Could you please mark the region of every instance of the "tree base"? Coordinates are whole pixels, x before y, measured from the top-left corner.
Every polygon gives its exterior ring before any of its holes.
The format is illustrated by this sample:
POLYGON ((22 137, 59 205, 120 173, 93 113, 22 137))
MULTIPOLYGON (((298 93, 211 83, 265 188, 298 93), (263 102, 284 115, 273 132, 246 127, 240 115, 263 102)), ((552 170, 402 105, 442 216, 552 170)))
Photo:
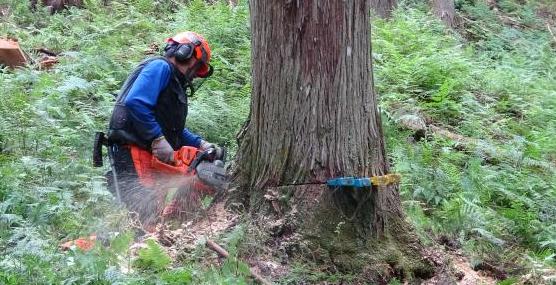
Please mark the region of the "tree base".
MULTIPOLYGON (((436 270, 430 261, 423 257, 424 250, 418 239, 412 232, 410 226, 397 211, 380 213, 382 217, 378 220, 388 222, 379 235, 370 222, 377 213, 366 205, 361 206, 355 205, 358 197, 341 197, 346 193, 340 194, 319 183, 318 185, 300 185, 269 188, 263 197, 250 197, 250 214, 254 224, 250 234, 255 235, 253 238, 271 247, 273 255, 280 258, 282 263, 290 264, 300 262, 333 275, 356 276, 349 282, 368 284, 385 284, 394 277, 400 280, 421 280, 431 278, 436 270), (357 211, 372 211, 375 213, 361 213, 357 211)), ((372 205, 374 197, 365 198, 359 197, 360 201, 372 205)))

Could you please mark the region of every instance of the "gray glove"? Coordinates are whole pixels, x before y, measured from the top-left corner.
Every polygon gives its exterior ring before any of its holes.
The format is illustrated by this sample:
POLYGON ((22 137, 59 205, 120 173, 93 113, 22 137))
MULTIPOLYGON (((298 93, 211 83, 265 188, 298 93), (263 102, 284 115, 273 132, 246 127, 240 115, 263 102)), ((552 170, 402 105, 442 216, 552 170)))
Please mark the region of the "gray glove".
POLYGON ((222 159, 224 150, 220 147, 213 143, 210 143, 204 140, 201 140, 200 149, 204 151, 207 150, 211 148, 215 149, 216 155, 216 159, 222 159))
POLYGON ((157 158, 161 161, 165 163, 173 163, 174 159, 174 151, 170 144, 167 141, 164 136, 162 136, 157 138, 152 142, 151 146, 152 152, 155 156, 157 158))

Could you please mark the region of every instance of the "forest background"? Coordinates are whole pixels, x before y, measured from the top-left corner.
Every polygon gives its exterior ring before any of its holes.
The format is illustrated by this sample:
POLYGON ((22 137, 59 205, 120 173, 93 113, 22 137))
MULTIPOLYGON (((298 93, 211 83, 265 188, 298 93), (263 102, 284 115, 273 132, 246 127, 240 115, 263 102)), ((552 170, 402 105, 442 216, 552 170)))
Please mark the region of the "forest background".
MULTIPOLYGON (((32 13, 24 1, 1 0, 0 5, 0 38, 14 37, 36 62, 19 69, 0 68, 0 284, 142 284, 146 283, 179 284, 185 280, 194 284, 248 283, 246 265, 233 259, 222 266, 205 266, 201 248, 178 260, 169 259, 161 245, 152 242, 128 271, 120 266, 134 239, 127 213, 115 207, 113 198, 104 185, 103 169, 93 169, 91 161, 93 132, 105 129, 117 91, 130 70, 145 56, 157 54, 163 39, 177 31, 192 30, 204 34, 212 46, 216 71, 190 101, 189 128, 234 152, 237 148, 235 136, 248 115, 251 89, 249 11, 244 0, 232 8, 227 1, 189 1, 185 4, 174 1, 114 0, 107 5, 101 0, 86 0, 84 9, 73 8, 51 15, 43 7, 32 13), (108 233, 104 244, 87 253, 76 250, 60 252, 59 243, 92 233, 108 233), (40 68, 38 47, 57 52, 59 62, 51 69, 40 68)), ((466 257, 472 268, 486 271, 504 284, 525 283, 538 284, 556 282, 556 35, 556 4, 549 0, 455 1, 461 23, 452 30, 434 16, 426 1, 402 0, 390 20, 372 19, 372 37, 374 72, 389 154, 394 170, 403 176, 400 192, 407 217, 425 245, 441 245, 466 257)), ((284 283, 349 280, 349 276, 341 276, 312 270, 303 264, 293 264, 284 283)), ((220 242, 228 247, 233 256, 240 255, 248 243, 241 226, 221 237, 220 242)))

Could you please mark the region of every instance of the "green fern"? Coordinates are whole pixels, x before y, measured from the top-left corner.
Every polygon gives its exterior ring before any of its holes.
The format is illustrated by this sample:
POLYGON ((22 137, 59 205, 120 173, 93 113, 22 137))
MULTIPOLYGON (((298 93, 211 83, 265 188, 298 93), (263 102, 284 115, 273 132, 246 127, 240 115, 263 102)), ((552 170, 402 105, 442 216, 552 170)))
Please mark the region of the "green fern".
POLYGON ((187 269, 183 268, 179 268, 177 269, 173 269, 172 271, 168 271, 161 274, 160 278, 164 283, 162 284, 169 285, 178 285, 195 284, 191 281, 193 281, 193 277, 191 271, 187 269))
POLYGON ((155 272, 159 272, 165 269, 170 265, 171 259, 168 255, 163 249, 156 241, 152 239, 148 239, 146 242, 147 247, 139 250, 137 259, 134 262, 134 266, 141 269, 155 272))

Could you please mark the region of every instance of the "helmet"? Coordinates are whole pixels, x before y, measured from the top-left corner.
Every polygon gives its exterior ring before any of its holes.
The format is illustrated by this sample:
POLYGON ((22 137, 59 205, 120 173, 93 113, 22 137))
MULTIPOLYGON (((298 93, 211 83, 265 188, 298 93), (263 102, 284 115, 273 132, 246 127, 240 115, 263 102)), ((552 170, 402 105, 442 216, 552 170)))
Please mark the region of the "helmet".
POLYGON ((170 38, 165 40, 168 44, 166 50, 168 51, 170 46, 174 46, 174 47, 171 53, 175 56, 177 60, 183 62, 193 57, 197 59, 201 64, 196 74, 199 77, 204 78, 210 76, 212 69, 209 63, 211 55, 211 50, 205 38, 195 32, 187 31, 185 32, 181 32, 170 38))

